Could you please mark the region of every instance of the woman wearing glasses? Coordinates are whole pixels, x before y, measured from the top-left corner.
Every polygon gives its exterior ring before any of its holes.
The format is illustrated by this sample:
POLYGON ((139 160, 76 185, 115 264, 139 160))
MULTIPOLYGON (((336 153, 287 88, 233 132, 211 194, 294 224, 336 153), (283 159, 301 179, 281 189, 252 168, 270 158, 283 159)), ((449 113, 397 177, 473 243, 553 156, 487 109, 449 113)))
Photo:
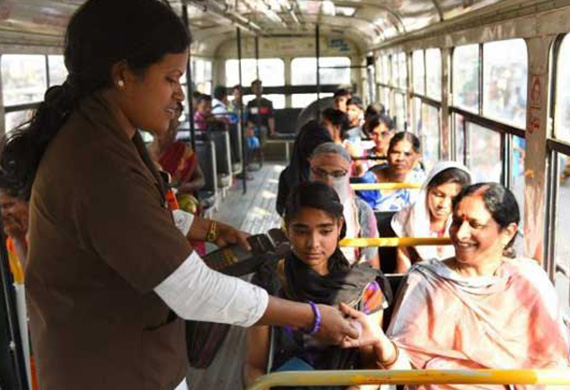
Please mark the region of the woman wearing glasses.
MULTIPOLYGON (((378 238, 378 233, 376 219, 370 206, 365 202, 357 197, 350 186, 350 180, 351 158, 348 152, 343 146, 328 141, 316 147, 310 159, 310 181, 322 181, 335 189, 344 207, 344 218, 346 226, 346 238, 378 238)), ((377 269, 379 266, 378 250, 374 247, 363 248, 343 247, 341 250, 350 263, 353 264, 365 261, 377 269)))

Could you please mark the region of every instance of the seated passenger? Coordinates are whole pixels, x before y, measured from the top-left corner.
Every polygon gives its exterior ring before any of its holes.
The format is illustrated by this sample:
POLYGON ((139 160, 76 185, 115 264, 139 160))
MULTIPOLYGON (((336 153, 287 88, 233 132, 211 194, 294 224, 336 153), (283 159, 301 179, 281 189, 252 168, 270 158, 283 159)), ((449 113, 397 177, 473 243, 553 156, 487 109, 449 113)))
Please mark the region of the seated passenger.
POLYGON ((322 111, 322 125, 329 130, 334 143, 339 144, 343 144, 343 134, 350 128, 348 117, 345 113, 337 109, 332 108, 328 108, 322 111))
POLYGON ((212 107, 211 112, 214 117, 218 120, 222 121, 228 124, 232 123, 231 122, 229 117, 228 106, 229 103, 228 98, 228 92, 226 87, 218 85, 214 90, 214 98, 212 101, 212 107))
POLYGON ((326 142, 332 142, 329 131, 316 121, 313 120, 306 123, 299 131, 294 142, 289 165, 282 171, 279 178, 278 191, 276 203, 276 209, 279 215, 283 216, 286 201, 292 188, 296 187, 299 183, 309 181, 310 165, 309 160, 315 148, 319 145, 326 142))
POLYGON ((212 98, 210 95, 202 94, 196 99, 196 110, 194 116, 194 121, 195 129, 204 131, 208 129, 209 124, 208 123, 212 121, 213 117, 211 112, 212 108, 212 98))
POLYGON ((347 107, 347 101, 351 98, 352 94, 349 90, 344 88, 339 88, 341 89, 336 90, 333 95, 333 104, 335 109, 341 111, 346 114, 348 110, 347 107))
MULTIPOLYGON (((348 344, 361 347, 365 345, 374 346, 377 361, 386 368, 410 366, 417 369, 569 369, 569 345, 556 292, 547 274, 537 262, 524 258, 508 258, 508 253, 513 244, 519 221, 519 209, 514 195, 498 183, 481 183, 465 188, 455 200, 450 234, 455 250, 455 256, 444 261, 432 260, 421 262, 411 268, 397 303, 389 329, 385 334, 358 312, 345 308, 344 312, 356 318, 363 326, 363 332, 358 342, 348 344)), ((508 386, 467 386, 448 384, 445 389, 504 389, 508 386)), ((514 385, 507 388, 522 389, 544 389, 544 386, 526 386, 514 385)), ((442 387, 426 384, 422 389, 437 389, 442 387)))
POLYGON ((368 132, 374 143, 375 147, 368 151, 367 155, 377 157, 386 157, 390 141, 394 134, 392 127, 392 122, 390 118, 384 115, 377 115, 370 118, 368 122, 368 132))
MULTIPOLYGON (((329 142, 321 144, 315 148, 310 160, 311 171, 310 176, 310 181, 321 181, 335 189, 344 207, 343 212, 347 238, 378 238, 377 222, 373 212, 369 205, 355 195, 350 185, 350 176, 351 158, 347 151, 340 145, 329 142)), ((341 250, 351 265, 365 261, 375 268, 379 268, 378 251, 376 247, 361 248, 353 247, 343 247, 341 250)))
MULTIPOLYGON (((344 232, 343 207, 335 191, 324 183, 313 182, 301 184, 292 191, 285 209, 285 221, 287 234, 291 245, 291 251, 277 264, 275 274, 269 274, 267 278, 276 284, 270 288, 275 295, 294 301, 309 302, 317 314, 321 304, 336 305, 340 302, 350 304, 362 312, 377 327, 381 327, 383 310, 388 305, 391 293, 381 273, 366 264, 360 264, 352 268, 337 245, 344 232)), ((363 367, 362 363, 370 353, 367 349, 345 349, 320 343, 312 336, 320 326, 317 322, 313 328, 304 330, 279 327, 259 326, 248 329, 246 362, 244 368, 245 386, 249 387, 255 379, 269 372, 293 370, 334 369, 351 369, 363 367)), ((262 280, 258 274, 256 280, 266 287, 267 280, 262 280)))
POLYGON ((27 234, 28 230, 29 202, 29 196, 25 196, 21 194, 12 192, 7 188, 0 188, 0 205, 4 232, 6 236, 6 246, 8 251, 10 268, 16 279, 23 279, 23 269, 25 268, 28 250, 27 234))
POLYGON ((364 109, 362 100, 356 96, 352 96, 347 102, 347 113, 348 115, 350 128, 345 132, 345 138, 354 143, 360 142, 363 138, 367 138, 367 135, 363 132, 364 116, 364 109))
MULTIPOLYGON (((361 183, 401 183, 422 184, 425 178, 425 173, 421 170, 414 169, 420 157, 420 141, 414 134, 407 132, 399 132, 391 139, 388 150, 387 164, 383 164, 373 167, 362 176, 355 181, 361 183)), ((375 211, 398 211, 410 204, 417 198, 417 190, 409 189, 399 189, 397 190, 383 190, 357 191, 358 196, 365 200, 375 211)))
MULTIPOLYGON (((461 164, 448 161, 436 163, 422 187, 415 202, 407 206, 392 217, 391 226, 397 237, 447 237, 451 222, 452 202, 462 189, 471 182, 469 170, 461 164)), ((402 273, 407 272, 410 266, 420 261, 433 259, 442 260, 452 257, 454 253, 453 246, 448 245, 444 246, 428 246, 402 247, 398 248, 396 273, 402 273)))

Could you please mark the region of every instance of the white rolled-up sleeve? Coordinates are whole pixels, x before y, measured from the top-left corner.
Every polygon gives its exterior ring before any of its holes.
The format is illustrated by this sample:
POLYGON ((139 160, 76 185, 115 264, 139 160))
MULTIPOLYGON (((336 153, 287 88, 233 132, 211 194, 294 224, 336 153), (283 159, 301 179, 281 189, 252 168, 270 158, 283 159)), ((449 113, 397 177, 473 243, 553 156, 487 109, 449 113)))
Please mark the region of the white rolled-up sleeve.
POLYGON ((267 292, 263 289, 237 278, 224 275, 208 267, 196 252, 192 252, 190 256, 169 276, 154 289, 158 296, 180 317, 187 320, 193 320, 232 324, 247 327, 251 326, 260 320, 267 307, 269 299, 267 292))

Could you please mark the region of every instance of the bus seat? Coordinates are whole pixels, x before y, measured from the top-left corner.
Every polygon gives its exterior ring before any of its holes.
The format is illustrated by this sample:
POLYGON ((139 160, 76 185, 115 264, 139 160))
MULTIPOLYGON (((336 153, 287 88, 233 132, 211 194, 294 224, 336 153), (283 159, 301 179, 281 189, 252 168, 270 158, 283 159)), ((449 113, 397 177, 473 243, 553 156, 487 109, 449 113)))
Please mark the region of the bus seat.
MULTIPOLYGON (((379 251, 381 270, 386 274, 391 274, 395 272, 396 266, 397 248, 393 247, 387 247, 383 248, 380 246, 379 251)), ((395 237, 396 235, 391 226, 391 221, 395 212, 376 211, 375 214, 377 222, 379 237, 395 237)))
POLYGON ((285 108, 281 109, 274 109, 275 126, 277 137, 287 134, 287 135, 292 134, 294 138, 297 129, 296 126, 296 122, 299 115, 302 109, 296 108, 285 108))
POLYGON ((383 321, 382 328, 386 331, 390 323, 392 316, 394 308, 395 303, 399 295, 400 289, 403 281, 406 275, 404 274, 385 274, 386 278, 387 278, 391 288, 393 296, 393 300, 391 304, 388 308, 384 310, 383 321))
POLYGON ((216 149, 213 141, 207 141, 196 139, 196 152, 200 166, 204 174, 205 180, 205 187, 198 192, 198 200, 202 202, 203 200, 206 201, 210 198, 215 198, 217 193, 216 156, 216 149))

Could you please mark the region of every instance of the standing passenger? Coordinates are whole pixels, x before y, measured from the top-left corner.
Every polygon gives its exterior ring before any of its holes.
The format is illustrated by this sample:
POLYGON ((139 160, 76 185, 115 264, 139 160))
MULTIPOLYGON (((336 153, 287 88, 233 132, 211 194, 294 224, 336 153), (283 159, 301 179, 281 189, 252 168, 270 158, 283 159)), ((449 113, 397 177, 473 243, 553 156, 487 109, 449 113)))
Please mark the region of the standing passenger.
POLYGON ((256 126, 256 135, 259 137, 262 147, 268 135, 272 137, 275 133, 275 124, 273 104, 270 100, 262 97, 263 89, 261 80, 254 80, 251 84, 251 89, 255 96, 247 105, 246 112, 247 110, 247 120, 253 122, 256 126))
POLYGON ((341 111, 345 113, 347 113, 347 102, 351 97, 351 93, 348 89, 341 88, 334 92, 333 99, 334 108, 341 111))
POLYGON ((244 234, 224 224, 180 213, 175 214, 178 227, 166 205, 163 185, 137 129, 144 129, 156 135, 166 132, 184 95, 180 80, 186 68, 190 38, 185 26, 166 2, 154 0, 88 0, 74 14, 67 29, 64 53, 68 76, 63 85, 50 88, 31 123, 11 133, 1 153, 1 174, 10 180, 15 190, 31 191, 29 236, 30 243, 26 277, 33 345, 38 357, 40 387, 44 390, 161 390, 186 389, 185 378, 188 368, 183 318, 248 326, 271 323, 312 330, 318 317, 322 317, 320 336, 338 342, 357 333, 335 308, 323 305, 317 307, 271 298, 262 290, 235 278, 224 276, 208 268, 190 246, 188 239, 207 239, 219 246, 238 242, 248 248, 244 234))

